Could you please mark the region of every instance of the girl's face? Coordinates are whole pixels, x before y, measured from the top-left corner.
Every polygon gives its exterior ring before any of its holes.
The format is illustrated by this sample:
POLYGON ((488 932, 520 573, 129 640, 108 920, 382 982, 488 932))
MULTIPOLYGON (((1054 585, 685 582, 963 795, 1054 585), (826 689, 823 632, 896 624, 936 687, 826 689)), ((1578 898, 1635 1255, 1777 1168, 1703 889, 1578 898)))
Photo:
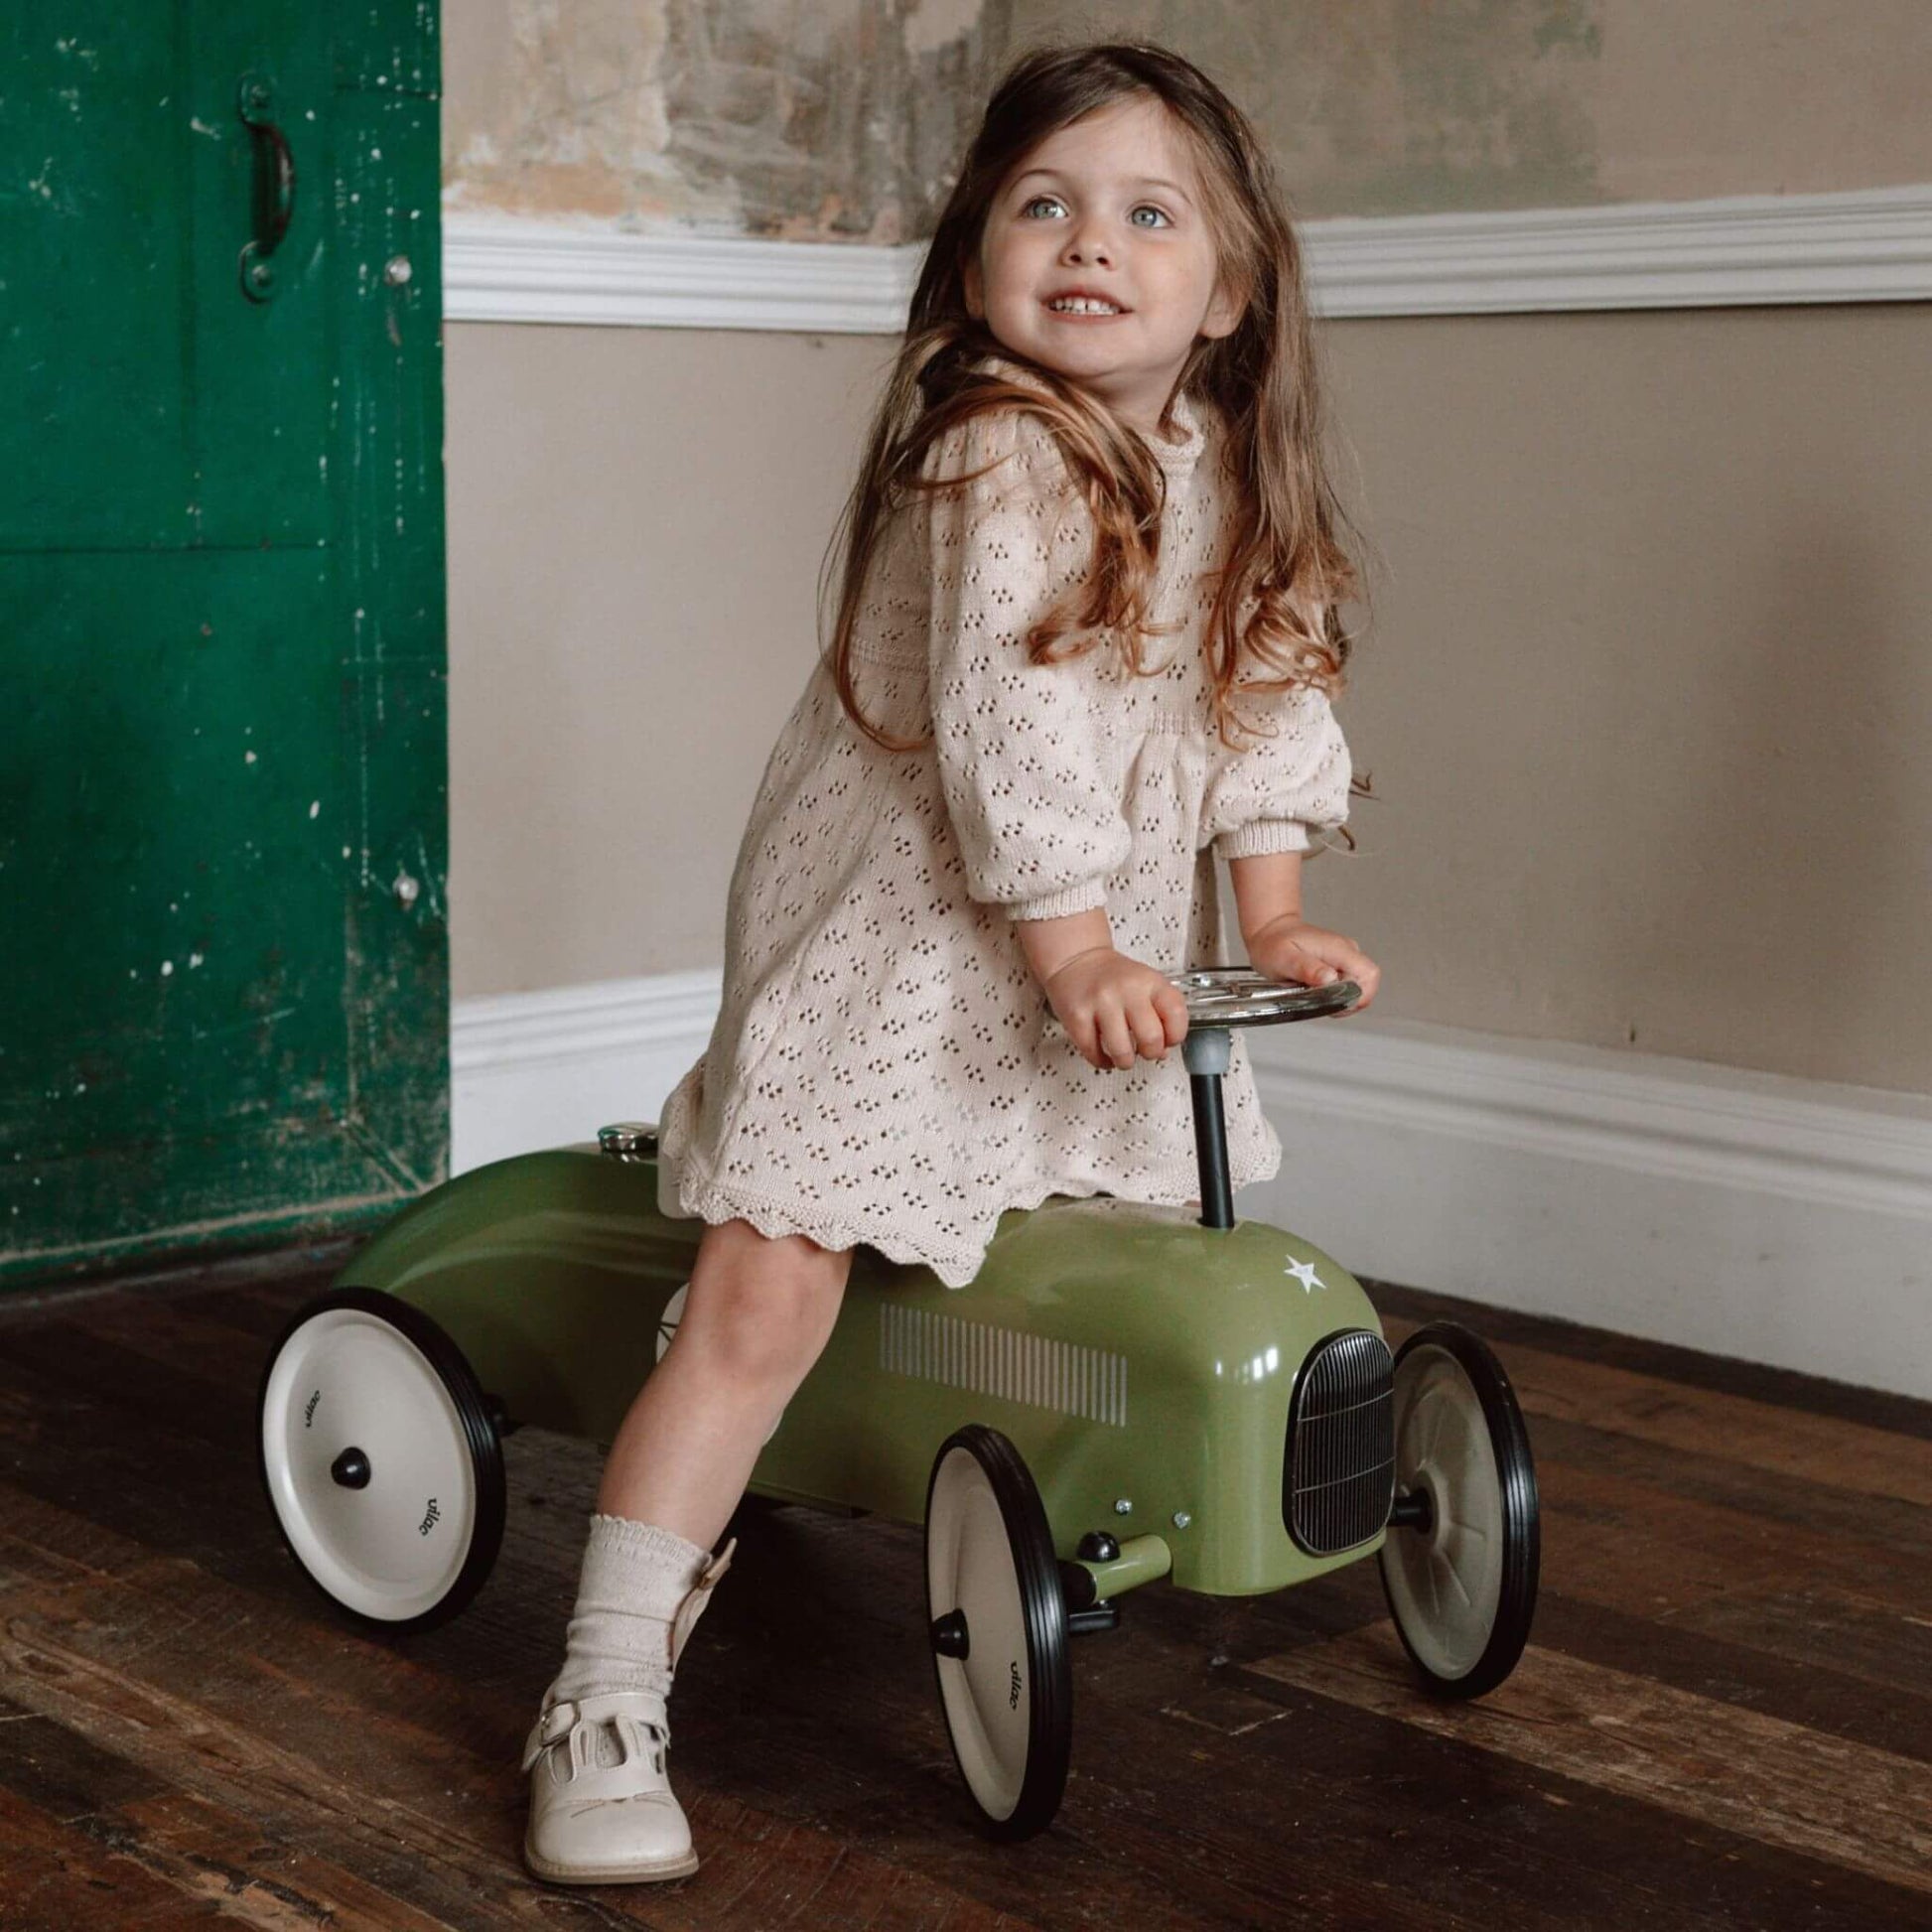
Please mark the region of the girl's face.
POLYGON ((1144 433, 1156 431, 1195 341, 1229 335, 1240 320, 1241 305, 1217 285, 1217 258, 1189 152, 1161 101, 1142 95, 1098 109, 1043 139, 1003 184, 988 210, 977 255, 963 266, 966 306, 1007 348, 1075 381, 1144 433))

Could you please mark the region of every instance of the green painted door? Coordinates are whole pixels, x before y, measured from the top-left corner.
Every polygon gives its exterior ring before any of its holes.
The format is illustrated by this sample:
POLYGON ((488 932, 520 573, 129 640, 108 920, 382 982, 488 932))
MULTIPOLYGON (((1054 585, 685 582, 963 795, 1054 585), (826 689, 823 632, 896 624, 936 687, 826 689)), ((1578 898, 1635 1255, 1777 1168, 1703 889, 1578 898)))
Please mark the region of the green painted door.
POLYGON ((0 1284, 363 1225, 448 1173, 447 817, 436 5, 424 0, 13 0, 0 17, 0 357, 9 403, 0 425, 0 1284))

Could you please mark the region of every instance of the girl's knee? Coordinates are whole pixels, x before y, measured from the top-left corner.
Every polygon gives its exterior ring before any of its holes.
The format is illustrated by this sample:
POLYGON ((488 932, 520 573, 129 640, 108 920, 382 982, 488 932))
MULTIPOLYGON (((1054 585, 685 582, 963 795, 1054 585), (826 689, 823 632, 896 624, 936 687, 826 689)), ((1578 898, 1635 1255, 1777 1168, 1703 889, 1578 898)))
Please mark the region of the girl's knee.
POLYGON ((710 1228, 701 1246, 680 1330, 703 1336, 708 1345, 731 1354, 741 1371, 778 1375, 803 1372, 820 1354, 836 1320, 850 1269, 851 1250, 829 1251, 799 1235, 772 1240, 737 1220, 710 1228))

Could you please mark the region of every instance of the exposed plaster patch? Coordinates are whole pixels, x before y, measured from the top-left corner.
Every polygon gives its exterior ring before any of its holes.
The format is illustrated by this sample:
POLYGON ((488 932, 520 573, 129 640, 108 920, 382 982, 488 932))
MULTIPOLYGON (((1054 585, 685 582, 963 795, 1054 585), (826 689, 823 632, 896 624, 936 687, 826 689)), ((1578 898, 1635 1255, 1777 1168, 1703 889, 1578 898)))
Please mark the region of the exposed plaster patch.
POLYGON ((695 200, 680 193, 677 172, 666 157, 671 138, 662 68, 670 33, 667 0, 507 0, 508 55, 497 99, 485 103, 480 123, 465 130, 445 199, 446 207, 495 209, 534 216, 581 215, 609 221, 662 209, 731 219, 738 211, 730 194, 695 200))
MULTIPOLYGON (((1598 140, 1592 116, 1603 39, 1601 20, 1618 0, 1302 0, 1293 6, 1180 5, 1177 0, 1116 0, 1107 26, 1172 44, 1222 83, 1255 120, 1273 151, 1297 214, 1311 217, 1574 204, 1598 201, 1598 140)), ((1050 0, 1015 0, 1013 47, 1061 34, 1063 10, 1050 0)))
POLYGON ((448 35, 473 34, 477 84, 446 114, 446 207, 467 212, 489 211, 625 228, 676 223, 777 237, 895 243, 924 230, 935 179, 971 133, 1005 45, 1011 0, 495 0, 497 24, 445 22, 448 35))
POLYGON ((983 11, 981 0, 914 0, 902 22, 902 36, 906 53, 915 58, 962 39, 979 25, 983 11))
MULTIPOLYGON (((1599 57, 1601 0, 1480 0, 1450 8, 1418 9, 1395 0, 1371 0, 1353 10, 1358 59, 1333 71, 1318 103, 1317 120, 1331 134, 1327 169, 1312 152, 1301 166, 1301 199, 1310 212, 1375 213, 1574 204, 1595 200, 1596 138, 1587 110, 1587 73, 1599 57)), ((1286 131, 1300 129, 1307 117, 1278 111, 1271 119, 1286 131)), ((1292 178, 1298 173, 1296 134, 1289 133, 1284 160, 1292 178)), ((1319 58, 1311 44, 1303 58, 1319 58)))

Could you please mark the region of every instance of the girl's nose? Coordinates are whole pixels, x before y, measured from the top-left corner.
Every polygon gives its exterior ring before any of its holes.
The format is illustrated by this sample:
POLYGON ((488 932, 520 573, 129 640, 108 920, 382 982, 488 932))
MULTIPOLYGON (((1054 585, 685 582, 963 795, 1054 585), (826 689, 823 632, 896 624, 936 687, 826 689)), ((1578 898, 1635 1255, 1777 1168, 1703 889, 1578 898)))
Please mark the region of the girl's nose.
POLYGON ((1070 264, 1077 263, 1085 264, 1100 263, 1111 265, 1111 253, 1103 236, 1098 230, 1083 226, 1072 233, 1063 251, 1063 259, 1070 264))

